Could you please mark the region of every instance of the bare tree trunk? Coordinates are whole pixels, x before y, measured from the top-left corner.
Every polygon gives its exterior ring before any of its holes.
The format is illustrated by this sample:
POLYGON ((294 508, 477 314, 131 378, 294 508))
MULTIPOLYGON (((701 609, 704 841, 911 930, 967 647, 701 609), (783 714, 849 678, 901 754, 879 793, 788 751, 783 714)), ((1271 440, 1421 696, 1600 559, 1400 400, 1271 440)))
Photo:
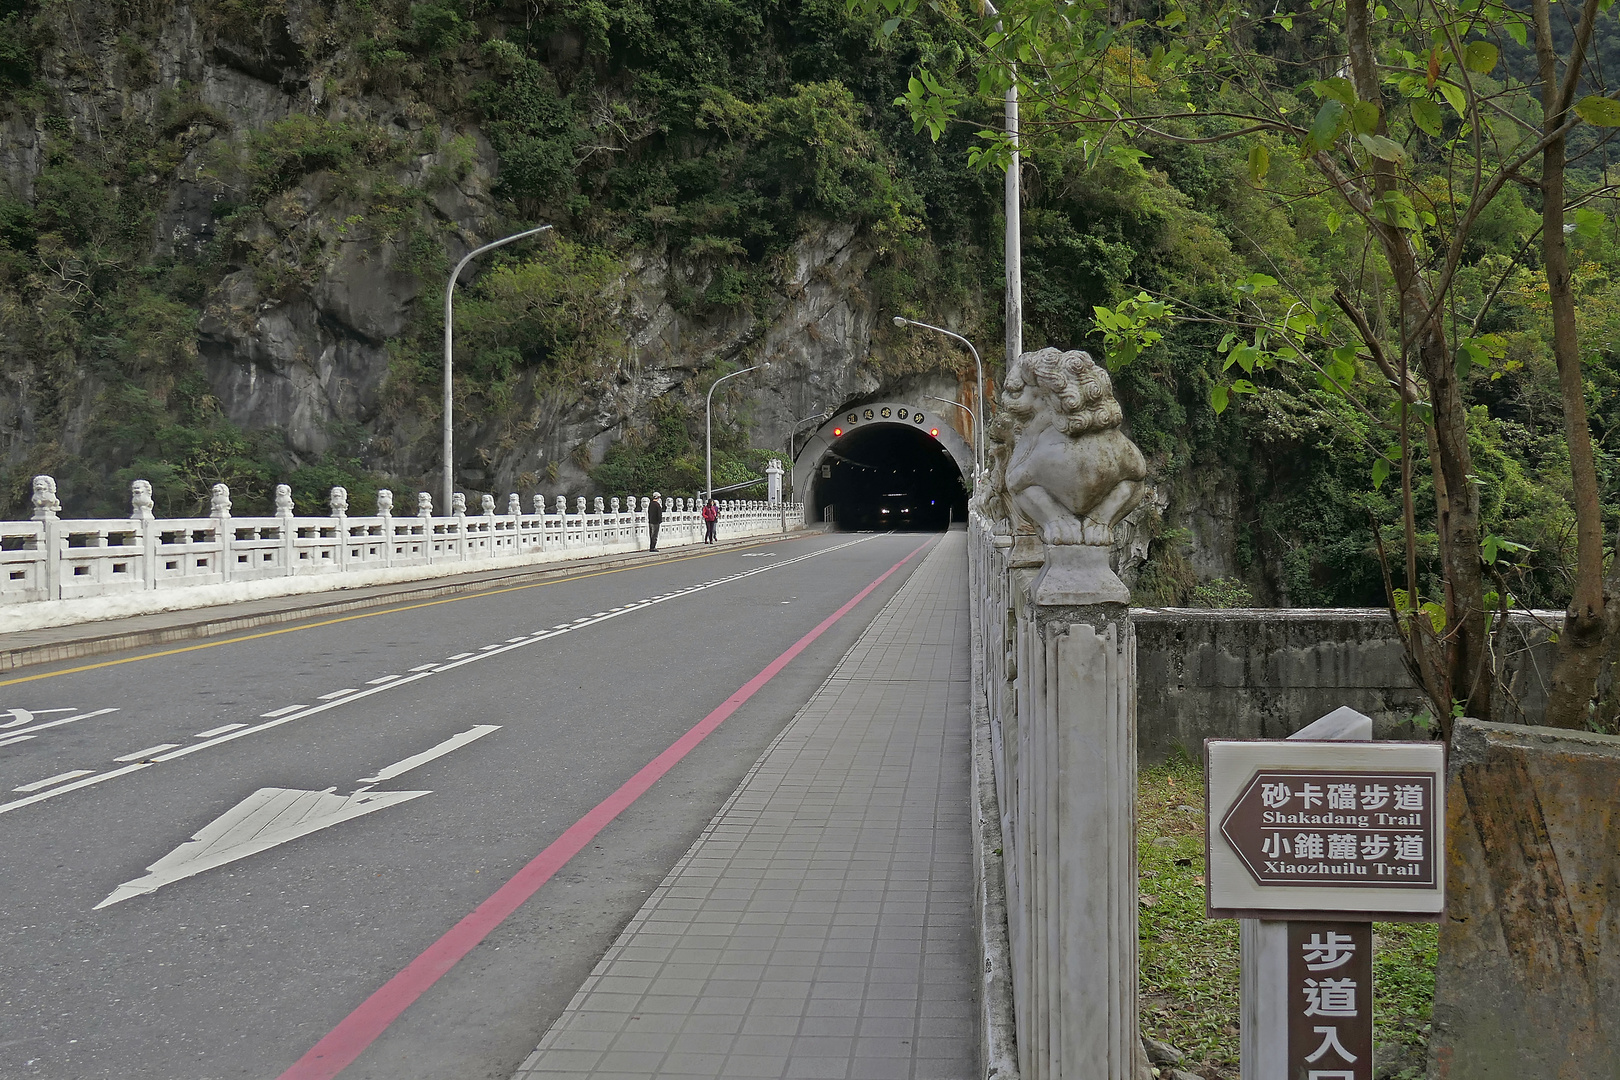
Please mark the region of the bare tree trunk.
MULTIPOLYGON (((1375 225, 1399 294, 1403 356, 1415 355, 1429 392, 1434 421, 1437 527, 1446 594, 1444 681, 1450 701, 1434 701, 1443 735, 1449 739, 1452 701, 1461 701, 1468 716, 1490 718, 1496 674, 1489 663, 1489 623, 1484 606, 1484 577, 1480 557, 1479 499, 1471 478, 1472 468, 1467 429, 1467 411, 1441 320, 1431 315, 1432 297, 1421 272, 1419 257, 1408 234, 1391 224, 1375 225)), ((1378 132, 1385 132, 1379 76, 1374 60, 1367 0, 1346 0, 1346 29, 1349 66, 1358 98, 1379 105, 1378 132)), ((1390 163, 1373 158, 1374 194, 1395 190, 1397 178, 1390 163)))
MULTIPOLYGON (((1603 664, 1606 627, 1601 508, 1586 410, 1573 292, 1564 229, 1566 141, 1561 134, 1550 140, 1543 154, 1542 187, 1542 237, 1553 324, 1553 346, 1559 376, 1577 525, 1577 552, 1574 588, 1561 633, 1544 724, 1564 728, 1585 728, 1603 664)), ((1560 129, 1572 101, 1597 8, 1597 0, 1587 2, 1563 78, 1559 77, 1552 36, 1549 0, 1535 0, 1532 6, 1543 95, 1544 132, 1560 129)))

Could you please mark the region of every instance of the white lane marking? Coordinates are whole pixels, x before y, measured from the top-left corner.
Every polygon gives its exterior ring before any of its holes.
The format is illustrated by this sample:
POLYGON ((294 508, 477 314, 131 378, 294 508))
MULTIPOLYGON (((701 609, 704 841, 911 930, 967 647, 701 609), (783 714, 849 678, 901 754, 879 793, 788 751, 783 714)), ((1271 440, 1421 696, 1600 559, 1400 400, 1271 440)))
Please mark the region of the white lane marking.
POLYGON ((556 630, 562 630, 567 628, 570 624, 568 623, 560 623, 555 625, 549 629, 556 630))
POLYGON ((279 717, 306 707, 301 704, 296 704, 261 714, 262 718, 273 719, 279 717))
POLYGON ((27 725, 33 723, 36 716, 51 713, 73 712, 74 708, 41 709, 31 710, 20 708, 14 708, 0 711, 0 716, 9 716, 13 718, 0 724, 0 730, 8 729, 27 725))
POLYGON ((115 758, 114 762, 123 763, 145 759, 167 750, 173 749, 181 744, 169 743, 156 745, 134 753, 115 758))
POLYGON ((0 739, 0 747, 2 747, 26 741, 35 737, 33 734, 20 734, 0 739))
POLYGON ((71 791, 90 786, 150 767, 153 762, 139 762, 112 771, 91 776, 0 805, 0 813, 8 812, 71 791))
POLYGON ((521 641, 526 640, 526 637, 516 637, 507 639, 506 643, 508 644, 515 643, 521 641))
POLYGON ((25 785, 14 788, 14 792, 34 792, 74 778, 90 775, 93 770, 74 770, 25 785))
MULTIPOLYGON (((32 733, 99 716, 119 711, 116 707, 86 712, 60 719, 36 724, 21 730, 32 733)), ((11 733, 20 735, 20 731, 11 733)))
POLYGON ((149 866, 147 874, 120 885, 94 908, 101 909, 135 896, 149 894, 166 885, 354 818, 421 797, 429 791, 360 792, 347 796, 334 795, 335 789, 309 791, 263 787, 193 835, 192 839, 149 866))
POLYGON ((409 669, 410 672, 415 673, 433 670, 438 666, 437 662, 433 662, 417 666, 409 669))
POLYGON ((324 701, 333 699, 357 692, 355 688, 345 688, 318 696, 316 699, 324 701))
POLYGON ((387 675, 379 678, 367 681, 366 685, 381 685, 401 677, 397 675, 387 675))
MULTIPOLYGON (((233 723, 198 733, 193 737, 203 739, 211 738, 218 735, 247 726, 242 723, 233 723)), ((302 706, 295 706, 292 708, 298 708, 302 706)))
POLYGON ((501 643, 497 643, 480 647, 480 651, 486 651, 499 648, 501 647, 501 643))
MULTIPOLYGON (((64 793, 101 783, 159 763, 163 763, 320 713, 378 693, 412 683, 433 674, 453 670, 467 664, 552 638, 616 616, 604 613, 604 617, 578 619, 557 629, 536 634, 516 644, 503 646, 494 651, 456 654, 450 661, 381 686, 352 693, 351 697, 333 700, 228 733, 162 754, 149 761, 138 762, 109 772, 95 775, 0 805, 0 815, 64 793)), ((788 566, 822 555, 867 542, 876 536, 868 536, 808 553, 779 563, 767 564, 728 577, 691 586, 630 606, 623 614, 700 592, 712 587, 788 566)), ((118 709, 105 709, 43 726, 50 726, 118 709)))
POLYGON ((375 775, 361 778, 358 783, 367 785, 379 783, 392 779, 500 729, 500 725, 477 725, 467 731, 457 734, 428 750, 404 759, 381 769, 375 775))
POLYGON ((447 661, 454 661, 464 659, 473 654, 464 652, 447 657, 447 661))

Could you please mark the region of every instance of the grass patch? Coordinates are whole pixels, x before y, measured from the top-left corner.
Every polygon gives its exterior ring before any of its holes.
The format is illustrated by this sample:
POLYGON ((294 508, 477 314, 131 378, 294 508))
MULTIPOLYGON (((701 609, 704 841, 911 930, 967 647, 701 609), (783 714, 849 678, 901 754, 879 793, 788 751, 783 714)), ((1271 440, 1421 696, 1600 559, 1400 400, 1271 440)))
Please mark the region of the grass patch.
MULTIPOLYGON (((1205 919, 1205 825, 1202 765, 1184 758, 1140 771, 1138 809, 1141 969, 1141 1026, 1143 1034, 1170 1044, 1186 1054, 1184 1068, 1212 1080, 1239 1080, 1239 950, 1237 921, 1205 919)), ((1414 1062, 1420 1060, 1429 1035, 1437 951, 1437 927, 1433 924, 1382 924, 1375 924, 1374 989, 1375 1042, 1414 1062)), ((1421 1071, 1402 1070, 1397 1076, 1421 1076, 1421 1071)), ((1381 1050, 1379 1058, 1396 1057, 1381 1050)))

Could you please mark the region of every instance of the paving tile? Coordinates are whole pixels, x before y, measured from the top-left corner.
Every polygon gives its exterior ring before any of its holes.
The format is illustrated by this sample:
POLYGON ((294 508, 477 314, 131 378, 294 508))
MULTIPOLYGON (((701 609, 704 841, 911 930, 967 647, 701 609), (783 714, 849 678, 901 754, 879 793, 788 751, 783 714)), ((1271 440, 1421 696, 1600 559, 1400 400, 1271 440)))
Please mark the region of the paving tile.
POLYGON ((967 1080, 974 1072, 971 1030, 979 961, 971 923, 972 887, 967 703, 968 651, 964 533, 948 533, 904 584, 821 688, 753 766, 745 780, 624 931, 517 1076, 520 1080, 674 1076, 882 1080, 967 1080))

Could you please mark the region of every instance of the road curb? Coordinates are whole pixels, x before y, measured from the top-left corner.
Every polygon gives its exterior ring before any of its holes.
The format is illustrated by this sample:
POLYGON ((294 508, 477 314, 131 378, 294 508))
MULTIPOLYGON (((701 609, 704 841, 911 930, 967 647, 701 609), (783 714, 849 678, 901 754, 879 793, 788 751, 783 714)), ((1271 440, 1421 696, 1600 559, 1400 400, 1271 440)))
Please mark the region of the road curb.
MULTIPOLYGON (((572 574, 587 568, 612 569, 634 564, 645 564, 692 553, 695 549, 710 551, 758 545, 813 532, 809 529, 794 529, 782 534, 768 533, 722 541, 714 545, 692 544, 657 552, 643 551, 545 564, 506 571, 473 570, 428 584, 408 584, 383 592, 311 604, 296 605, 245 615, 203 614, 211 609, 196 609, 201 617, 192 622, 137 630, 90 633, 83 637, 0 650, 0 676, 30 666, 71 661, 135 648, 194 640, 275 625, 344 614, 349 612, 495 588, 572 574)), ((88 631, 106 624, 91 623, 78 624, 88 631)), ((301 594, 286 599, 302 599, 323 594, 301 594)), ((388 590, 389 586, 366 587, 388 590)))

